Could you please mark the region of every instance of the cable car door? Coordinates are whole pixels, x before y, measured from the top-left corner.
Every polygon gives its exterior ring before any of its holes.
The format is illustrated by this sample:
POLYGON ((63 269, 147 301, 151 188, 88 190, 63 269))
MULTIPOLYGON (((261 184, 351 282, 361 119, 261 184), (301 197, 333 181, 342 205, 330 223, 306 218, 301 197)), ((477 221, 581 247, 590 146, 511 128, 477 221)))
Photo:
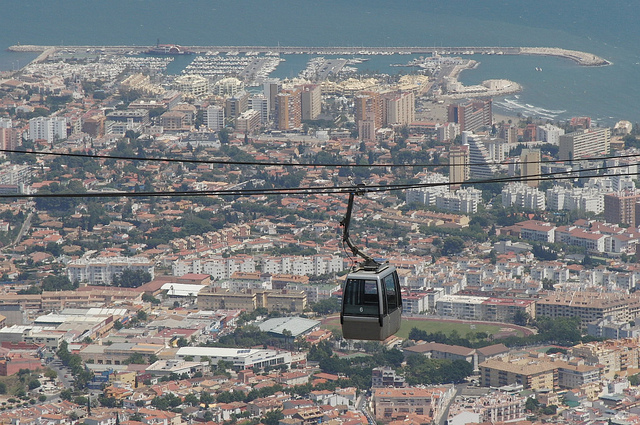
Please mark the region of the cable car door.
POLYGON ((381 334, 381 340, 385 339, 394 334, 400 329, 402 309, 402 303, 398 277, 396 271, 394 271, 385 276, 381 277, 381 285, 383 288, 383 293, 385 298, 384 305, 383 324, 381 334))

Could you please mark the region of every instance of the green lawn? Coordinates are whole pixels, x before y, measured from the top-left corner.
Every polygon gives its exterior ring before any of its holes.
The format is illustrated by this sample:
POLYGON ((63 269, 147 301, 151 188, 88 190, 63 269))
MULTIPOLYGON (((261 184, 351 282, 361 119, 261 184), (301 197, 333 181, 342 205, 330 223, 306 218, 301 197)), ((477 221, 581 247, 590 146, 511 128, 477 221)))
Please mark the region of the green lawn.
MULTIPOLYGON (((508 323, 503 326, 486 324, 474 324, 467 322, 451 322, 432 320, 412 320, 404 319, 400 329, 396 335, 401 338, 407 338, 410 331, 414 327, 429 333, 434 333, 440 331, 448 335, 455 330, 460 336, 465 337, 470 332, 484 332, 495 335, 500 332, 500 329, 509 327, 508 323)), ((339 318, 334 318, 323 326, 332 330, 340 328, 339 322, 339 318)), ((522 337, 524 332, 517 330, 517 336, 522 337)))

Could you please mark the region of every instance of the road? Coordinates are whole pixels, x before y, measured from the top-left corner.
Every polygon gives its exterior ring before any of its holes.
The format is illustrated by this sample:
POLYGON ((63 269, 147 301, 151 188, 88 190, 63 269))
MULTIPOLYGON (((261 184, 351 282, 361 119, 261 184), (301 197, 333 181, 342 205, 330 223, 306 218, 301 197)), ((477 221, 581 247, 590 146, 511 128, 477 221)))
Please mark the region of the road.
POLYGON ((455 384, 456 392, 453 396, 449 401, 438 421, 438 425, 444 425, 448 419, 450 407, 452 403, 456 400, 457 396, 462 392, 462 390, 468 386, 468 382, 465 382, 460 384, 455 384))
POLYGON ((356 402, 356 410, 360 411, 361 412, 366 416, 369 423, 369 424, 374 425, 376 424, 375 418, 370 414, 366 405, 367 399, 366 395, 363 392, 358 398, 356 402))
POLYGON ((30 210, 27 215, 16 238, 12 244, 6 246, 1 248, 0 250, 3 251, 11 247, 16 246, 30 227, 31 222, 32 220, 33 212, 34 211, 30 210))

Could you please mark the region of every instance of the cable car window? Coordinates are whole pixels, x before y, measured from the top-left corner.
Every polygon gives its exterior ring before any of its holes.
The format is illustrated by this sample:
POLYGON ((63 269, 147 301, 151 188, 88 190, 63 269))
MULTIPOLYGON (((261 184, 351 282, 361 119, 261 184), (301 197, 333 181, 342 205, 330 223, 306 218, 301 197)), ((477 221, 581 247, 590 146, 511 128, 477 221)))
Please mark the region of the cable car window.
POLYGON ((402 295, 401 291, 400 284, 397 273, 393 273, 396 289, 396 293, 398 294, 398 307, 402 307, 403 303, 402 302, 402 295))
POLYGON ((344 314, 378 316, 379 312, 379 300, 377 282, 373 280, 353 279, 348 279, 345 285, 344 296, 344 306, 343 310, 344 314))
POLYGON ((383 281, 385 286, 388 311, 391 312, 397 309, 398 305, 397 295, 396 288, 396 284, 392 273, 385 277, 383 281))

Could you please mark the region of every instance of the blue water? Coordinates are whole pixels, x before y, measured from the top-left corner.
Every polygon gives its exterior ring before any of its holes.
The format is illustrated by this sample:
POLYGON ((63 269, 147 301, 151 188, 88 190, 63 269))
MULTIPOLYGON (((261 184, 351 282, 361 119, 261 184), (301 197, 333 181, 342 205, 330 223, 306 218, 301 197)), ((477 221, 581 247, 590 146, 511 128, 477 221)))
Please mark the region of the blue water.
MULTIPOLYGON (((3 49, 13 44, 95 45, 118 44, 153 45, 159 37, 162 42, 189 45, 258 45, 399 46, 419 45, 434 46, 550 46, 592 52, 613 62, 613 66, 598 68, 583 68, 560 58, 480 56, 481 65, 477 69, 463 72, 461 79, 467 85, 490 78, 506 78, 519 82, 525 88, 518 98, 511 96, 506 99, 526 110, 553 111, 557 119, 583 114, 607 123, 617 119, 638 121, 640 88, 636 81, 640 71, 640 27, 637 23, 640 13, 635 1, 568 0, 527 2, 512 0, 463 0, 444 2, 440 0, 408 0, 397 2, 382 0, 233 0, 20 0, 0 0, 2 11, 0 15, 0 70, 9 70, 24 65, 33 55, 8 53, 3 49), (542 72, 535 72, 536 67, 544 68, 542 72)), ((390 63, 407 61, 409 56, 375 57, 359 68, 383 70, 390 63)), ((283 77, 294 76, 304 65, 303 60, 288 56, 275 75, 283 77)))

